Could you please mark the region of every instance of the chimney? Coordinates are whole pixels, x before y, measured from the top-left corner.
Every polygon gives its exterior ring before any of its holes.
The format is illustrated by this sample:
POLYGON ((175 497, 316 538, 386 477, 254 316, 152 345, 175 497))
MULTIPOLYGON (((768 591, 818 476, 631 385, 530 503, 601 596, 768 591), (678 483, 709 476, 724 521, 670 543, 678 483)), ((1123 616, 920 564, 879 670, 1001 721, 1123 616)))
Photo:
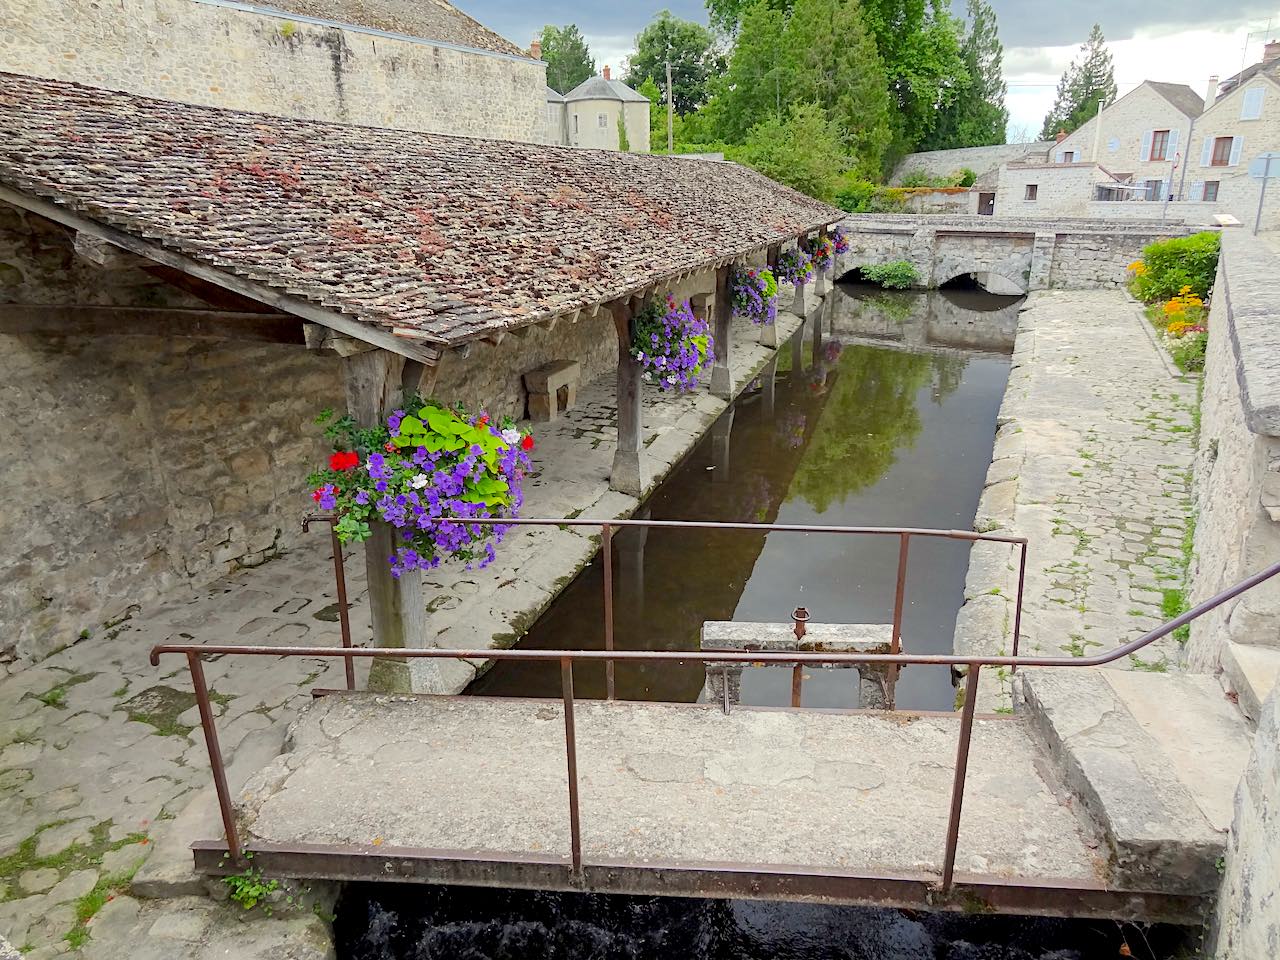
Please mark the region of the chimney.
POLYGON ((602 74, 603 78, 607 81, 611 79, 611 73, 609 64, 603 67, 602 74))
POLYGON ((1219 81, 1218 75, 1211 75, 1208 79, 1207 87, 1204 99, 1204 105, 1206 109, 1216 101, 1218 95, 1219 81))
POLYGON ((1280 57, 1280 41, 1273 41, 1267 43, 1264 48, 1263 57, 1263 63, 1269 63, 1280 57))
POLYGON ((1060 129, 1055 138, 1055 143, 1061 143, 1067 136, 1065 129, 1060 129))
POLYGON ((536 60, 542 60, 542 48, 540 39, 536 38, 531 43, 529 49, 531 57, 536 60))

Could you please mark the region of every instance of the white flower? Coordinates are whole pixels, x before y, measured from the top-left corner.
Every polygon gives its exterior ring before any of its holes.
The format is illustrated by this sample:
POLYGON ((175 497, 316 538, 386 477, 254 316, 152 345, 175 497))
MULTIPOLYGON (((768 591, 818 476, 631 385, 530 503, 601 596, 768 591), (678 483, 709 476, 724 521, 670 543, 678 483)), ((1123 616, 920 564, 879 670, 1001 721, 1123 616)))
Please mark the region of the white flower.
POLYGON ((430 484, 430 477, 424 473, 419 473, 410 480, 410 485, 415 489, 422 489, 430 484))
POLYGON ((509 446, 513 446, 521 440, 522 435, 520 431, 514 428, 506 428, 501 433, 501 439, 509 446))

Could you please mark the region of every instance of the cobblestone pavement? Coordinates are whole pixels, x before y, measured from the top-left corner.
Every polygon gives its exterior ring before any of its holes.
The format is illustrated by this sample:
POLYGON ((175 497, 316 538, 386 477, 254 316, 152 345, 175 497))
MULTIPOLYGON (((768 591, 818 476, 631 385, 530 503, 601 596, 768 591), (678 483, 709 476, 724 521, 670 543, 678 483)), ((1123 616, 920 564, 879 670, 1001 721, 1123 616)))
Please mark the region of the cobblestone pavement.
MULTIPOLYGON (((1193 411, 1197 403, 1195 381, 1181 379, 1162 354, 1138 306, 1120 291, 1054 291, 1031 294, 1020 317, 1012 371, 1001 411, 996 444, 975 527, 1007 531, 1030 538, 1020 652, 1053 656, 1092 656, 1134 639, 1180 611, 1186 559, 1184 546, 1192 519, 1190 484, 1194 445, 1193 411)), ((955 640, 957 651, 993 653, 1011 651, 1012 601, 1016 593, 1016 555, 1004 546, 981 544, 974 548, 955 640)), ((1165 672, 1180 661, 1180 641, 1170 636, 1113 666, 1165 672)))
MULTIPOLYGON (((108 958, 269 957, 274 960, 328 956, 327 938, 316 934, 314 915, 245 922, 238 908, 221 909, 202 899, 146 902, 128 895, 135 872, 149 859, 144 875, 164 856, 190 864, 185 842, 168 843, 164 827, 210 782, 207 757, 185 662, 173 656, 154 669, 147 660, 150 646, 167 641, 335 645, 340 644, 328 534, 322 526, 273 561, 140 612, 110 632, 86 638, 35 665, 0 664, 0 934, 37 960, 63 955, 84 944, 83 956, 108 958)), ((484 571, 447 570, 431 576, 425 598, 440 643, 477 648, 513 641, 597 549, 589 534, 550 529, 512 531, 494 564, 484 571)), ((615 516, 630 514, 638 501, 607 490, 614 435, 613 379, 611 375, 583 388, 577 408, 556 425, 536 424, 535 470, 526 483, 525 516, 615 516)), ((231 763, 241 745, 270 732, 280 737, 315 687, 343 686, 343 664, 337 660, 221 658, 206 663, 224 755, 231 763)), ((703 389, 684 397, 645 394, 645 438, 656 483, 726 406, 703 389)), ((735 385, 742 388, 774 353, 758 345, 750 324, 737 324, 732 361, 735 385)), ((370 638, 362 551, 354 550, 346 561, 354 636, 359 644, 370 638)), ((799 329, 800 319, 784 312, 778 316, 780 340, 799 329)), ((464 665, 447 677, 456 690, 468 683, 473 669, 464 665)))

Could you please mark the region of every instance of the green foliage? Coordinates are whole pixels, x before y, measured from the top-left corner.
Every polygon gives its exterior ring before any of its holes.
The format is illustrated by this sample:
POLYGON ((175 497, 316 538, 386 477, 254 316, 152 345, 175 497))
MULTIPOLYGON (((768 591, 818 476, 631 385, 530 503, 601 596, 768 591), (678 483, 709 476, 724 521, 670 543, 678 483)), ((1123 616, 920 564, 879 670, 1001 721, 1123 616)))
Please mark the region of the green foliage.
MULTIPOLYGON (((269 896, 280 888, 279 880, 264 878, 263 873, 252 864, 252 851, 245 851, 244 856, 246 863, 245 869, 240 873, 222 878, 222 882, 230 892, 230 899, 247 911, 252 909, 265 901, 269 896)), ((272 911, 269 905, 264 905, 264 912, 269 916, 272 911)))
POLYGON ((998 28, 994 11, 986 0, 968 0, 966 25, 961 45, 961 56, 965 71, 965 82, 950 105, 941 108, 935 129, 918 143, 918 148, 932 150, 1005 143, 1009 113, 1004 103, 1007 92, 1002 69, 1003 48, 998 36, 998 28))
POLYGON ((1081 46, 1079 59, 1073 61, 1064 73, 1058 85, 1054 104, 1045 118, 1040 137, 1044 140, 1051 140, 1061 130, 1071 133, 1097 114, 1100 100, 1113 101, 1117 92, 1112 59, 1099 25, 1095 23, 1086 42, 1081 46))
POLYGON ((542 58, 547 64, 547 84, 561 94, 565 94, 595 74, 595 62, 591 55, 585 39, 576 24, 570 24, 562 28, 549 25, 544 26, 541 35, 542 58))
POLYGON ((970 168, 965 167, 959 171, 959 180, 957 185, 966 188, 974 186, 977 179, 977 173, 970 168))
POLYGON ((903 175, 901 179, 901 186, 907 188, 933 187, 937 188, 970 187, 976 180, 976 173, 968 168, 962 168, 947 175, 935 176, 929 174, 922 170, 912 170, 903 175))
POLYGON ((816 103, 793 106, 785 120, 767 119, 752 129, 740 154, 741 161, 769 177, 823 201, 833 202, 847 159, 841 147, 838 130, 816 103))
MULTIPOLYGON (((748 10, 758 2, 758 0, 706 0, 705 5, 708 11, 710 21, 713 28, 727 35, 734 35, 738 33, 741 22, 748 10)), ((788 13, 793 5, 794 0, 767 0, 767 5, 784 14, 788 13)))
POLYGON ((1203 299, 1209 294, 1216 274, 1220 250, 1221 235, 1214 231, 1206 231, 1186 237, 1156 242, 1144 248, 1142 259, 1144 270, 1135 276, 1132 283, 1133 294, 1145 302, 1167 300, 1178 296, 1184 286, 1190 286, 1192 294, 1203 299))
POLYGON ((709 81, 724 71, 724 62, 711 32, 700 24, 682 19, 665 10, 660 11, 636 38, 636 51, 629 60, 625 82, 638 90, 646 80, 653 81, 660 89, 665 89, 666 63, 671 62, 672 96, 675 111, 684 115, 704 105, 709 97, 709 81))
POLYGON ((646 78, 637 89, 637 92, 649 99, 651 105, 649 113, 650 121, 650 142, 651 152, 657 152, 665 148, 666 143, 667 111, 664 97, 656 82, 651 78, 646 78))
POLYGON ((618 149, 622 152, 630 152, 630 144, 626 126, 625 108, 619 110, 618 125, 617 124, 618 136, 618 149))
POLYGON ((851 213, 892 213, 901 212, 906 203, 906 193, 900 188, 882 186, 872 181, 861 178, 850 172, 841 178, 835 194, 835 205, 851 213))
POLYGON ((904 260, 900 260, 877 265, 865 265, 860 268, 862 276, 866 279, 888 289, 907 289, 919 280, 919 274, 912 264, 904 260))
POLYGON ((1198 372, 1204 370, 1207 347, 1207 336, 1203 334, 1188 334, 1181 338, 1170 341, 1169 346, 1170 354, 1176 366, 1184 372, 1198 372))

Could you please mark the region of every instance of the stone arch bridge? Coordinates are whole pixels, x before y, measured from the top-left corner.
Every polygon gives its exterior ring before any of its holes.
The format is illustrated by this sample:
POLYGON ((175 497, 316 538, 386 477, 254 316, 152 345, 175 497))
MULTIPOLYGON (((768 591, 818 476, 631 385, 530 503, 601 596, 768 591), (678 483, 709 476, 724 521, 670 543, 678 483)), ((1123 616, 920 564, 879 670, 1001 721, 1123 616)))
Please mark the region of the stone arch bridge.
POLYGON ((865 266, 906 259, 917 269, 920 287, 936 288, 962 278, 970 278, 990 293, 1016 295, 1049 288, 1084 289, 1115 287, 1125 283, 1127 266, 1153 241, 1192 234, 1196 229, 1179 222, 1137 221, 999 219, 985 216, 853 215, 844 222, 851 246, 838 267, 844 274, 865 266))

